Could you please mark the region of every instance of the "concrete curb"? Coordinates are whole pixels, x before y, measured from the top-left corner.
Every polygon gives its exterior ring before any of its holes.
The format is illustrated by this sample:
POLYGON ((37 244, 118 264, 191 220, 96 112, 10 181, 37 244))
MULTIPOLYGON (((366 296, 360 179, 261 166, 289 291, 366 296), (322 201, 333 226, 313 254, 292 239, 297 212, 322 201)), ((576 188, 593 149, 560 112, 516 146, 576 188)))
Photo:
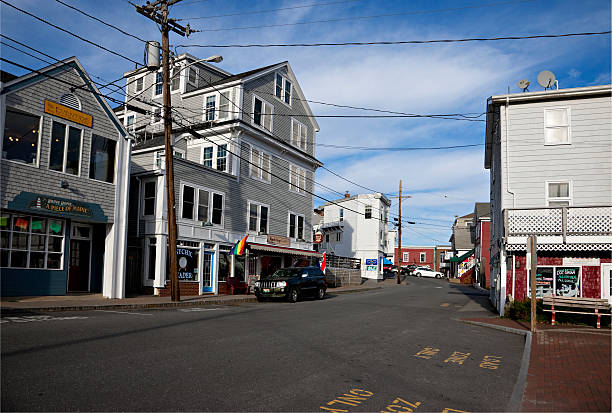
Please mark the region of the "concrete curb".
POLYGON ((523 335, 525 338, 525 345, 521 362, 521 366, 513 390, 509 403, 506 409, 507 412, 519 412, 523 396, 526 386, 527 377, 529 368, 530 356, 532 340, 533 335, 530 331, 495 325, 486 323, 467 320, 458 320, 465 323, 499 330, 514 334, 523 335))
MULTIPOLYGON (((1 306, 0 310, 2 315, 14 314, 32 312, 57 312, 80 311, 109 310, 126 310, 143 309, 166 308, 189 307, 195 307, 215 305, 235 305, 245 303, 252 303, 257 302, 256 296, 252 295, 247 297, 238 297, 230 299, 209 299, 174 302, 152 303, 125 304, 73 305, 58 306, 20 307, 1 306)), ((366 288, 328 292, 329 295, 334 295, 363 292, 380 289, 383 287, 370 287, 366 288)))

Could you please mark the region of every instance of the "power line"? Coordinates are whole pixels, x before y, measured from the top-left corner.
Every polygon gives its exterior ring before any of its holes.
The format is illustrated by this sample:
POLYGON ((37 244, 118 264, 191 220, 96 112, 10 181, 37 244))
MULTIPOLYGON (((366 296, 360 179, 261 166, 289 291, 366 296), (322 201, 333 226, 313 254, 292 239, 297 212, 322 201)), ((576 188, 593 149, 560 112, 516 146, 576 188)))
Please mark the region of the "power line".
POLYGON ((11 4, 4 0, 0 0, 4 4, 13 8, 25 14, 30 16, 35 19, 57 29, 81 40, 87 43, 106 51, 112 54, 122 58, 138 65, 143 66, 142 64, 128 57, 107 48, 90 40, 84 38, 72 32, 54 24, 27 11, 26 11, 11 4))
POLYGON ((101 23, 118 31, 127 36, 131 37, 144 43, 148 42, 137 36, 127 32, 116 26, 112 24, 106 22, 81 10, 64 2, 60 0, 54 0, 57 2, 88 17, 101 23))
POLYGON ((609 29, 608 31, 558 34, 533 35, 525 36, 515 36, 479 38, 443 39, 421 40, 393 41, 357 42, 327 43, 303 43, 281 44, 236 44, 214 45, 203 45, 199 44, 185 45, 179 45, 175 48, 250 48, 255 47, 259 48, 272 47, 310 47, 333 46, 358 46, 381 45, 427 44, 442 43, 454 43, 465 42, 488 41, 515 40, 550 38, 558 38, 580 36, 602 35, 612 33, 609 29))
MULTIPOLYGON (((174 20, 178 21, 186 21, 208 19, 227 17, 243 15, 262 14, 278 11, 290 10, 318 6, 324 6, 352 2, 361 1, 359 0, 343 0, 339 1, 324 3, 314 3, 282 8, 271 9, 256 11, 248 11, 244 12, 219 15, 205 16, 185 18, 180 18, 174 20)), ((188 3, 181 3, 184 4, 190 4, 188 3)))
MULTIPOLYGON (((411 15, 428 14, 477 8, 490 7, 533 1, 535 0, 519 0, 517 1, 509 1, 498 3, 492 3, 451 8, 433 9, 408 12, 403 12, 364 16, 356 16, 327 19, 290 23, 284 23, 266 25, 248 26, 240 26, 228 28, 210 29, 201 29, 200 32, 215 32, 235 30, 246 30, 263 28, 284 27, 325 23, 345 21, 356 20, 363 20, 381 18, 402 16, 411 15)), ((185 20, 194 20, 200 18, 186 18, 185 20)))
POLYGON ((406 151, 429 150, 442 150, 464 148, 469 147, 484 146, 484 144, 475 144, 457 145, 449 146, 427 147, 366 147, 360 146, 340 145, 317 143, 316 146, 320 146, 333 148, 340 149, 361 150, 370 151, 406 151))

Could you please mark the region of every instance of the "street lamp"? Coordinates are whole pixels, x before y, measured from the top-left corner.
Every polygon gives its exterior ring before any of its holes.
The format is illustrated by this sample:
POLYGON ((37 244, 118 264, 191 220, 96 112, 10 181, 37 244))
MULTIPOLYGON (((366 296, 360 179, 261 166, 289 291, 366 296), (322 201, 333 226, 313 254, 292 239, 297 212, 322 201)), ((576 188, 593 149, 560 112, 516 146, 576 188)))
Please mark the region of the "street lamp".
POLYGON ((181 68, 180 70, 183 70, 195 64, 203 62, 208 62, 219 63, 223 61, 223 57, 219 55, 213 55, 206 58, 197 60, 181 68))

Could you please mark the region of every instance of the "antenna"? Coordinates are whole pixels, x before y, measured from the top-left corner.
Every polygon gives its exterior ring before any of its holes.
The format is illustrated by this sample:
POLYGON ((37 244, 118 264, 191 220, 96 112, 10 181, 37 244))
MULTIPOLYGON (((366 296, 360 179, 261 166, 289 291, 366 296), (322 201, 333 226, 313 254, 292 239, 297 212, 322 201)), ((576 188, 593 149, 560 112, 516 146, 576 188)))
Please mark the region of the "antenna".
POLYGON ((537 75, 537 80, 540 86, 542 86, 545 90, 552 87, 555 83, 556 81, 556 77, 551 71, 545 70, 541 72, 537 75))
POLYGON ((530 82, 526 79, 520 79, 518 83, 518 87, 524 91, 522 92, 526 92, 527 91, 530 84, 530 82))

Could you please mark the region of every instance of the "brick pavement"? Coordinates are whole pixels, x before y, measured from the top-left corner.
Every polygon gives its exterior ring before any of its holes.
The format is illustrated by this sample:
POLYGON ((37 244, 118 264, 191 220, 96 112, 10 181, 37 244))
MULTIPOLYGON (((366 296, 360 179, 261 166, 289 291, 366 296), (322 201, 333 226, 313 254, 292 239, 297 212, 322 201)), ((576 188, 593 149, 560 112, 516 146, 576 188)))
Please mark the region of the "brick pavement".
MULTIPOLYGON (((612 408, 611 396, 611 330, 563 325, 552 326, 548 324, 538 324, 537 331, 532 340, 527 382, 521 405, 521 412, 610 412, 612 408)), ((468 320, 525 330, 529 330, 529 322, 525 322, 496 318, 480 318, 468 320)))

